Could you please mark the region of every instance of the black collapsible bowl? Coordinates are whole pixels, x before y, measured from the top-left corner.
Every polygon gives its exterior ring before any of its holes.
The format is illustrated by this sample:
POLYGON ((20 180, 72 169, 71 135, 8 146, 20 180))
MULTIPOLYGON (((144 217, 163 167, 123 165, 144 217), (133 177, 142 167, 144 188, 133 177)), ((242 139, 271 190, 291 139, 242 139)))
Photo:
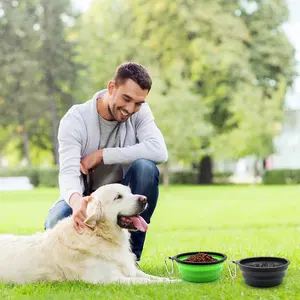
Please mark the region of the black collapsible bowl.
POLYGON ((247 285, 255 287, 272 287, 280 285, 286 273, 287 268, 290 263, 288 259, 276 257, 250 257, 252 258, 247 258, 232 262, 235 263, 240 267, 243 276, 247 285))

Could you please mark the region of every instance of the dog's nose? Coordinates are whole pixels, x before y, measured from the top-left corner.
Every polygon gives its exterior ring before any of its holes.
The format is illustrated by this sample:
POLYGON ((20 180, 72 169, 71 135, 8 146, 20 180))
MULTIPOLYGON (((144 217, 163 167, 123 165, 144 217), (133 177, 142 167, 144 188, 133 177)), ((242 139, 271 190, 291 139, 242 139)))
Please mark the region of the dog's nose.
POLYGON ((146 204, 147 202, 147 197, 143 196, 139 196, 138 201, 142 203, 142 204, 146 204))

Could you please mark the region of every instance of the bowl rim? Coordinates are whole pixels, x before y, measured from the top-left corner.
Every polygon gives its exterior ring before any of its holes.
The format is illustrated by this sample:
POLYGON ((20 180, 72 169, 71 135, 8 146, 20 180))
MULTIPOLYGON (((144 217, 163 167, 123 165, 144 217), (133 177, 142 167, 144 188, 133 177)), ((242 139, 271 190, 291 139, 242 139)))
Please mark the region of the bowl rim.
POLYGON ((290 263, 291 262, 287 259, 282 257, 266 256, 258 256, 256 257, 250 257, 237 260, 234 262, 237 264, 241 267, 249 269, 254 269, 263 270, 272 269, 276 269, 288 266, 290 263), (263 260, 276 261, 280 262, 281 260, 282 264, 274 267, 264 267, 266 268, 251 266, 247 265, 244 263, 248 261, 251 262, 259 262, 263 260))
POLYGON ((195 265, 211 265, 223 263, 227 258, 227 257, 225 254, 217 252, 205 251, 195 251, 193 252, 187 252, 178 254, 170 258, 180 264, 195 265), (199 253, 204 253, 210 255, 214 255, 221 256, 222 258, 221 260, 210 262, 191 262, 183 261, 177 258, 188 255, 190 256, 199 253))

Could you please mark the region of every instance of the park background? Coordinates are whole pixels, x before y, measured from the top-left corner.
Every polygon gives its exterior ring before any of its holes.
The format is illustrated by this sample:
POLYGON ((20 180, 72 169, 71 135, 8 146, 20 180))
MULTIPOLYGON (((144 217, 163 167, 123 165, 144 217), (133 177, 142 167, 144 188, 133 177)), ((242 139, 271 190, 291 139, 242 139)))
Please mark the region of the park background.
MULTIPOLYGON (((283 285, 270 291, 252 289, 244 285, 241 275, 233 284, 226 267, 221 281, 203 286, 147 287, 146 295, 141 294, 142 289, 121 287, 99 290, 108 298, 121 298, 129 295, 136 298, 168 298, 197 297, 200 289, 205 299, 236 299, 240 298, 267 299, 296 299, 300 291, 296 282, 299 275, 299 240, 300 126, 300 39, 300 0, 163 0, 96 0, 92 1, 68 0, 0 0, 0 191, 0 233, 30 234, 43 229, 43 223, 49 209, 59 196, 58 183, 58 153, 57 132, 60 120, 72 105, 87 101, 98 91, 106 87, 117 66, 124 61, 135 61, 148 67, 153 79, 153 87, 147 99, 166 141, 169 154, 168 162, 159 166, 161 173, 161 184, 159 204, 149 231, 142 267, 148 272, 167 275, 162 258, 187 251, 208 250, 226 253, 230 260, 262 255, 284 256, 292 261, 283 285)), ((67 295, 74 298, 97 297, 99 286, 63 285, 34 285, 26 288, 0 284, 1 293, 9 297, 23 297, 60 298, 67 295)))

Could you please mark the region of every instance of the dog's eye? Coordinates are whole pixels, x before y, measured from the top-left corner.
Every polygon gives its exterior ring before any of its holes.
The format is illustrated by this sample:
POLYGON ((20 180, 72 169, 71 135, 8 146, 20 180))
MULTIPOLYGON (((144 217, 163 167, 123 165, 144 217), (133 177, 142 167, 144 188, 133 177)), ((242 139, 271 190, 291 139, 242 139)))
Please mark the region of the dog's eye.
POLYGON ((122 199, 122 195, 120 194, 118 194, 115 198, 114 200, 122 199))

